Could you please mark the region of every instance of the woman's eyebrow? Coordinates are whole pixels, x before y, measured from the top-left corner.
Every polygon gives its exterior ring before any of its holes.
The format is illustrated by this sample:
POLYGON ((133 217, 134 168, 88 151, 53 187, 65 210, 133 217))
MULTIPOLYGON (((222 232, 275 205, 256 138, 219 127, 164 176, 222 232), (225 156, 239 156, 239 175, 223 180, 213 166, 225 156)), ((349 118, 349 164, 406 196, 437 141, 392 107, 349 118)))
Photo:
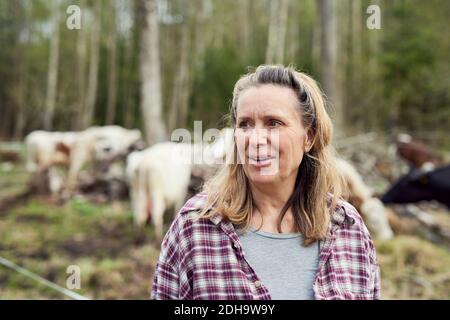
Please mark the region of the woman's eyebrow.
POLYGON ((267 114, 261 113, 263 114, 253 114, 250 116, 245 114, 237 117, 239 120, 243 119, 247 120, 255 118, 255 116, 258 118, 264 118, 262 119, 273 118, 286 118, 287 116, 282 113, 265 113, 267 114))
POLYGON ((239 122, 245 120, 250 120, 253 118, 249 116, 238 116, 237 121, 239 122))
POLYGON ((267 114, 263 116, 263 119, 280 118, 286 118, 286 116, 281 114, 277 114, 275 113, 273 114, 267 114))

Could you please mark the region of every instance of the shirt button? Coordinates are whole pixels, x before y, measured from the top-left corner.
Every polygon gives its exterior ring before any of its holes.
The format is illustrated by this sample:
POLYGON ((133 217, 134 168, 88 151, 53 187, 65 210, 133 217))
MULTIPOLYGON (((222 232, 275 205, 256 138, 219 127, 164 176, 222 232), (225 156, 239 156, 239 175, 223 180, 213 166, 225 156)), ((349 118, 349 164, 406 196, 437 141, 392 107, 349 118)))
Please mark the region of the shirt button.
POLYGON ((262 284, 261 281, 257 280, 259 281, 255 281, 254 284, 256 288, 260 288, 262 284))
POLYGON ((235 249, 239 249, 240 247, 239 243, 238 242, 234 242, 233 245, 235 249))

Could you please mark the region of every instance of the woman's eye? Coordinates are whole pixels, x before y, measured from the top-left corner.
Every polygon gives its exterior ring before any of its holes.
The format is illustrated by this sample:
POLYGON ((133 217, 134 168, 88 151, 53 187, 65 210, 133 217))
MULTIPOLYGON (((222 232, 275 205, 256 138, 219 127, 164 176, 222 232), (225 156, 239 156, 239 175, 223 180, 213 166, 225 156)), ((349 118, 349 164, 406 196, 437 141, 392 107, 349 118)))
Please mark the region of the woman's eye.
POLYGON ((283 124, 282 122, 278 120, 273 119, 271 120, 270 120, 268 124, 269 124, 270 127, 277 127, 282 125, 283 124))
POLYGON ((238 127, 241 128, 246 128, 250 127, 250 125, 248 121, 243 121, 239 123, 238 127))

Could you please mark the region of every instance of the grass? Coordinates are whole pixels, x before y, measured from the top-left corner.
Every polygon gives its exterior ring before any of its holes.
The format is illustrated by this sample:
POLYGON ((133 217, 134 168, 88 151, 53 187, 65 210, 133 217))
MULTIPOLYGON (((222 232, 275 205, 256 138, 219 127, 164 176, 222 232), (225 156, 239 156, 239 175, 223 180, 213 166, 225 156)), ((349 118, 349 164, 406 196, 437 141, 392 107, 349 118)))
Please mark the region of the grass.
MULTIPOLYGON (((120 214, 113 213, 105 206, 99 206, 79 201, 72 201, 60 207, 46 203, 46 199, 33 199, 29 203, 16 207, 2 216, 0 223, 0 255, 64 287, 68 276, 66 272, 68 265, 79 265, 81 270, 81 289, 79 293, 95 299, 143 299, 148 297, 155 263, 159 254, 159 249, 154 245, 150 228, 134 229, 128 209, 120 214)), ((0 293, 3 298, 63 298, 59 295, 54 293, 16 273, 0 267, 0 293)))
POLYGON ((381 266, 382 292, 384 299, 450 299, 450 252, 446 249, 414 236, 397 236, 393 240, 380 242, 376 243, 378 258, 381 266))
MULTIPOLYGON (((79 293, 84 294, 91 298, 112 298, 116 299, 147 298, 154 268, 160 250, 153 244, 151 228, 134 229, 129 211, 125 211, 121 214, 112 214, 106 206, 98 206, 78 201, 72 201, 61 207, 49 204, 45 199, 34 199, 28 203, 17 207, 2 216, 0 223, 0 255, 64 287, 68 275, 65 270, 71 265, 80 265, 82 287, 79 293)), ((23 276, 0 267, 0 293, 3 298, 63 298, 32 282, 23 276)))

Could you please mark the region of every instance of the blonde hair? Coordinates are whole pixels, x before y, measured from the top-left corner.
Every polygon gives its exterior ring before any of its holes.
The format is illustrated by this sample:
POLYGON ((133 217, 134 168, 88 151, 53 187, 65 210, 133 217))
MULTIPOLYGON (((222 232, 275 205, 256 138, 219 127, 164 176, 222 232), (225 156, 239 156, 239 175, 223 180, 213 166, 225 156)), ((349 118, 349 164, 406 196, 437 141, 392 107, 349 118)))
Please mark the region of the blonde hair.
MULTIPOLYGON (((236 129, 236 117, 239 98, 244 90, 266 84, 272 84, 290 88, 296 92, 299 102, 299 111, 302 116, 303 124, 307 130, 311 130, 313 137, 311 151, 305 153, 300 165, 293 192, 281 211, 278 223, 278 231, 281 232, 281 222, 287 210, 291 207, 297 229, 303 234, 305 246, 325 238, 331 218, 331 214, 342 194, 342 179, 335 167, 335 151, 331 144, 333 129, 331 120, 325 109, 325 98, 316 81, 306 74, 297 71, 292 67, 286 67, 279 65, 261 65, 255 71, 242 76, 235 85, 230 113, 232 126, 236 129)), ((242 164, 237 160, 237 147, 235 141, 230 161, 225 164, 213 178, 206 182, 203 190, 207 196, 206 205, 200 213, 200 217, 207 218, 211 217, 218 212, 232 223, 240 226, 245 229, 249 227, 253 211, 253 201, 249 182, 244 172, 242 164), (213 206, 213 210, 207 210, 213 206)))

